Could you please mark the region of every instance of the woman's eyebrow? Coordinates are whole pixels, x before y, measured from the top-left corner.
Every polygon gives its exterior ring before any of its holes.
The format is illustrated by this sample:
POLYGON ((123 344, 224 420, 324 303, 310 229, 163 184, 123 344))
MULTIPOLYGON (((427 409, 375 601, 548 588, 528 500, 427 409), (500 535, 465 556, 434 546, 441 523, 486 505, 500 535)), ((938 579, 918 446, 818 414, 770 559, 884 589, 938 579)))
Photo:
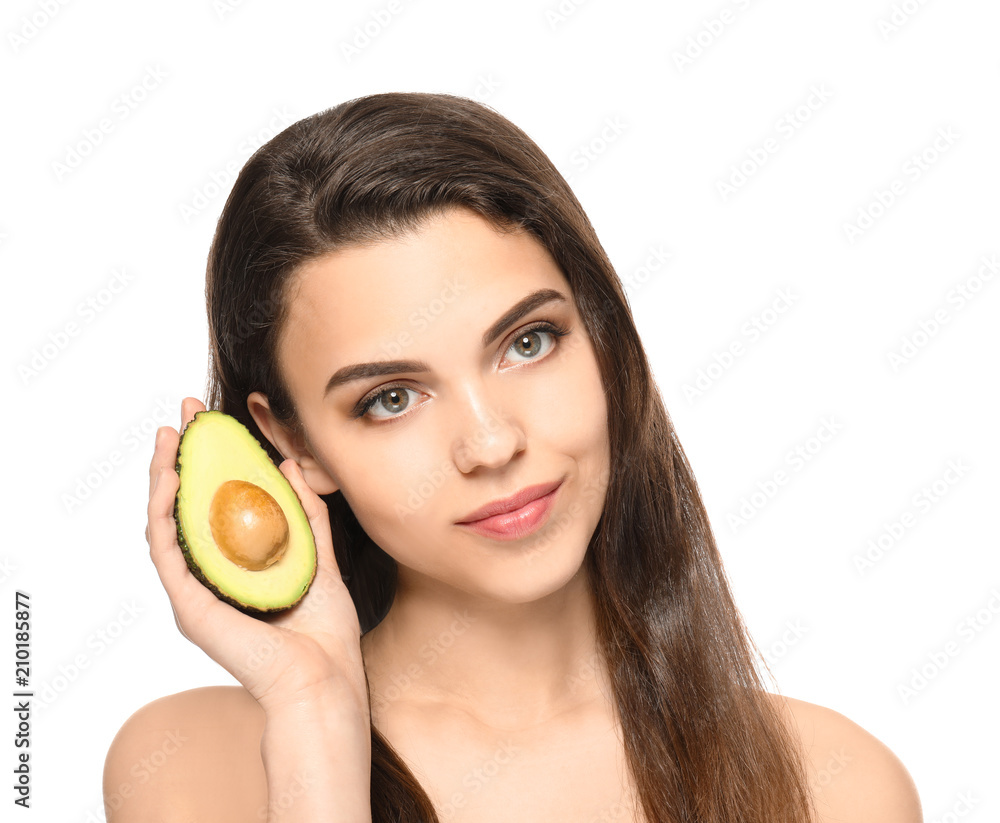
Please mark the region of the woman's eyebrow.
MULTIPOLYGON (((339 386, 358 380, 407 372, 425 372, 431 370, 424 361, 414 360, 391 360, 349 365, 337 370, 327 383, 324 392, 324 397, 339 386)), ((487 347, 508 327, 530 312, 547 303, 554 301, 568 302, 568 298, 561 292, 550 288, 535 291, 521 300, 507 311, 484 332, 482 339, 483 348, 487 347)))

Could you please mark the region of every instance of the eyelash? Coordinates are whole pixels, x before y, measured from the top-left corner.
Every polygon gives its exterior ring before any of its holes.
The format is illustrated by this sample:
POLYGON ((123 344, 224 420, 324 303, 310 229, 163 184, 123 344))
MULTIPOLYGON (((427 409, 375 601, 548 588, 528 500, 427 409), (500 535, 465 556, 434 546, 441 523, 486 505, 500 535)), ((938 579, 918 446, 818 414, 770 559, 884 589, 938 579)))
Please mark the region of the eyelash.
MULTIPOLYGON (((569 329, 562 325, 546 321, 539 321, 518 332, 512 339, 508 349, 512 347, 520 338, 535 331, 543 331, 552 335, 556 341, 570 333, 569 329)), ((352 418, 356 419, 364 417, 382 396, 394 390, 404 390, 412 388, 405 385, 390 385, 362 398, 355 407, 351 414, 352 418)), ((405 411, 400 414, 384 418, 385 421, 391 421, 406 415, 405 411)), ((537 359, 546 359, 549 355, 547 354, 540 358, 533 358, 527 362, 537 359)), ((553 348, 558 347, 558 342, 554 342, 553 348)), ((380 422, 376 425, 384 425, 384 422, 380 422)))

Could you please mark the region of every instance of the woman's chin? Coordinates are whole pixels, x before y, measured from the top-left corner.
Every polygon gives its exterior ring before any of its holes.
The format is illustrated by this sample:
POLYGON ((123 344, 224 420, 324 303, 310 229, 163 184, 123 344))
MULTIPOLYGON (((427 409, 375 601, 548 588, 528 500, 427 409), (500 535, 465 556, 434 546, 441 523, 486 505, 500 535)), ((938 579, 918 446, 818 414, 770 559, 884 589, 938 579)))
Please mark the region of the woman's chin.
POLYGON ((491 557, 483 560, 466 576, 462 588, 479 598, 509 605, 533 603, 562 593, 571 582, 584 582, 583 554, 572 551, 566 546, 549 545, 542 551, 526 545, 515 550, 507 546, 508 555, 501 558, 491 557))

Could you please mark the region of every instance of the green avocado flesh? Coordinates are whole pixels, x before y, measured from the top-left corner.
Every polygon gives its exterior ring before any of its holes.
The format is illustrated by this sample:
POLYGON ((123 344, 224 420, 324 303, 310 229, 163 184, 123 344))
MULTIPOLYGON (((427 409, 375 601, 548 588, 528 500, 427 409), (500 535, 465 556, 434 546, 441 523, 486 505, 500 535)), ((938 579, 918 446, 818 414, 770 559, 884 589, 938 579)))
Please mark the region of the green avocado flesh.
POLYGON ((174 508, 179 543, 192 573, 218 597, 247 614, 283 611, 296 604, 308 590, 316 571, 316 549, 308 519, 294 490, 250 431, 236 419, 219 411, 198 411, 181 434, 176 465, 180 480, 174 508))

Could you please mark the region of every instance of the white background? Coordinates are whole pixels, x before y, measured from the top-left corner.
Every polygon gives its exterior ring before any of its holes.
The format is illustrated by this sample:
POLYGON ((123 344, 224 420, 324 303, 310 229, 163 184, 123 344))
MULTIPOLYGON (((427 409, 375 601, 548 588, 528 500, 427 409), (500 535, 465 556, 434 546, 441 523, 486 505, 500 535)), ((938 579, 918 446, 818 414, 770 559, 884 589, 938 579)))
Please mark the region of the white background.
MULTIPOLYGON (((624 281, 663 396, 698 478, 741 609, 784 694, 835 708, 875 734, 900 756, 917 781, 928 822, 960 810, 960 792, 976 798, 969 820, 997 820, 1000 565, 991 491, 996 494, 998 279, 984 263, 1000 256, 997 4, 982 0, 894 4, 882 0, 644 3, 615 1, 479 4, 440 0, 323 4, 298 2, 52 3, 16 1, 2 14, 6 182, 0 220, 0 263, 7 295, 4 323, 5 538, 0 554, 6 692, 12 685, 14 590, 30 592, 32 607, 32 810, 16 819, 100 821, 102 761, 113 736, 130 713, 157 696, 233 679, 178 633, 143 539, 149 458, 156 424, 178 425, 180 398, 203 395, 207 349, 203 294, 206 252, 232 177, 254 148, 292 121, 361 94, 390 90, 446 91, 480 98, 529 132, 571 181, 624 281), (887 549, 865 569, 857 563, 880 534, 887 549), (641 268, 655 249, 670 258, 655 271, 641 268), (780 469, 788 482, 750 499, 780 469), (742 185, 720 191, 744 162, 748 173, 742 185), (784 313, 766 314, 781 290, 790 296, 784 313), (743 329, 755 317, 768 325, 755 341, 743 329), (848 232, 863 210, 875 218, 865 231, 848 232), (718 359, 735 343, 744 346, 725 369, 718 359), (826 420, 837 431, 825 442, 812 440, 826 420), (740 526, 731 519, 746 501, 752 515, 740 526), (799 446, 810 460, 794 464, 787 455, 799 446), (893 363, 909 339, 913 356, 893 363), (690 394, 702 369, 703 395, 690 394), (118 293, 104 290, 124 271, 118 293)), ((0 755, 6 787, 14 765, 13 718, 6 712, 0 755)))

